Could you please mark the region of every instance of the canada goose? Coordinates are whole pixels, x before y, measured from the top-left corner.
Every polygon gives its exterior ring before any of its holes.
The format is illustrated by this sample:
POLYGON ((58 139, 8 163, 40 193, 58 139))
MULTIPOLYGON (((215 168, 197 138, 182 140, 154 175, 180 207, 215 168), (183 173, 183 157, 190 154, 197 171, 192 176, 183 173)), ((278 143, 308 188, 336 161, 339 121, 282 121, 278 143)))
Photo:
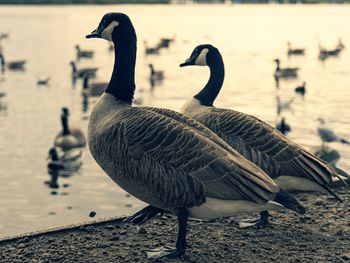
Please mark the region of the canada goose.
POLYGON ((87 74, 83 77, 83 92, 87 92, 87 95, 94 97, 102 95, 106 88, 108 84, 107 82, 97 82, 89 83, 90 76, 91 75, 87 74))
POLYGON ((76 51, 76 55, 77 59, 82 58, 92 58, 94 54, 94 51, 90 50, 82 50, 79 45, 76 45, 75 47, 76 51))
POLYGON ((291 55, 304 55, 305 53, 305 49, 299 48, 296 49, 291 47, 291 43, 289 42, 287 42, 288 48, 288 52, 286 53, 290 56, 291 55))
POLYGON ((153 64, 149 64, 150 72, 150 79, 154 81, 162 81, 164 78, 164 72, 160 70, 155 70, 153 64))
POLYGON ((320 60, 324 60, 330 57, 335 57, 339 55, 339 54, 342 50, 343 49, 338 47, 339 43, 336 48, 332 50, 328 50, 325 48, 320 45, 322 44, 319 44, 319 58, 320 60))
POLYGON ((276 129, 281 132, 281 133, 285 135, 291 131, 291 128, 289 124, 287 124, 284 117, 282 117, 281 121, 279 121, 276 125, 276 129))
POLYGON ((280 60, 278 59, 273 60, 276 62, 276 67, 275 71, 274 76, 276 79, 283 78, 296 78, 298 73, 299 68, 280 68, 280 60))
MULTIPOLYGON (((192 118, 208 127, 231 146, 246 158, 254 163, 267 173, 281 187, 286 190, 310 190, 325 191, 330 193, 340 200, 337 194, 332 191, 329 186, 332 181, 332 176, 339 176, 332 167, 323 162, 300 146, 294 143, 270 125, 259 119, 250 115, 229 109, 215 108, 213 104, 223 84, 224 78, 224 64, 219 50, 211 45, 200 45, 195 48, 190 57, 186 62, 181 64, 180 67, 193 65, 206 66, 210 67, 210 77, 208 82, 202 90, 191 99, 185 103, 180 112, 192 118)), ((269 223, 263 221, 267 218, 265 213, 261 221, 255 222, 260 225, 269 223)))
POLYGON ((57 150, 56 147, 52 147, 49 151, 49 155, 47 159, 49 160, 48 164, 47 165, 49 171, 56 171, 58 172, 62 170, 67 171, 75 171, 79 169, 81 167, 82 163, 81 159, 82 153, 82 151, 78 151, 72 150, 65 152, 60 156, 59 155, 57 150))
POLYGON ((159 43, 158 46, 160 48, 169 48, 170 44, 175 41, 175 35, 171 38, 161 38, 159 43))
POLYGON ((317 128, 318 135, 319 135, 322 141, 322 146, 323 150, 325 148, 325 144, 331 142, 339 142, 341 143, 350 145, 350 143, 349 141, 345 139, 340 137, 341 136, 336 135, 334 131, 326 125, 325 120, 322 118, 318 118, 319 124, 317 128))
POLYGON ((24 66, 26 62, 26 60, 9 61, 5 61, 5 58, 3 53, 2 52, 0 53, 1 67, 3 72, 5 69, 6 68, 10 70, 24 70, 24 66))
POLYGON ((303 96, 305 95, 306 91, 306 82, 304 81, 301 86, 299 86, 295 88, 295 92, 301 94, 303 96))
POLYGON ((82 68, 78 69, 75 62, 73 61, 71 61, 70 64, 72 68, 72 77, 75 78, 82 78, 86 75, 88 74, 91 77, 95 77, 96 73, 96 70, 97 72, 98 68, 82 68))
POLYGON ((179 226, 178 238, 175 249, 160 249, 158 256, 176 257, 185 254, 186 244, 186 229, 188 217, 213 218, 231 215, 239 211, 244 212, 263 209, 270 206, 277 208, 281 204, 300 213, 304 213, 304 208, 289 194, 281 189, 261 170, 252 163, 246 160, 208 129, 195 121, 171 110, 147 107, 131 107, 135 88, 136 36, 134 28, 128 16, 121 13, 109 13, 104 15, 97 29, 85 37, 88 38, 102 38, 115 43, 115 62, 110 82, 105 92, 94 106, 89 119, 88 134, 89 148, 98 165, 120 186, 134 196, 150 204, 157 211, 164 209, 177 215, 179 226))
POLYGON ((86 145, 86 141, 85 136, 81 130, 76 128, 69 128, 68 122, 69 116, 69 112, 68 108, 64 107, 62 110, 61 118, 62 130, 56 137, 54 142, 55 146, 60 147, 65 151, 75 148, 83 147, 86 145))
POLYGON ((148 55, 158 55, 159 53, 160 48, 158 47, 149 47, 147 43, 147 41, 144 41, 145 50, 145 54, 148 55))

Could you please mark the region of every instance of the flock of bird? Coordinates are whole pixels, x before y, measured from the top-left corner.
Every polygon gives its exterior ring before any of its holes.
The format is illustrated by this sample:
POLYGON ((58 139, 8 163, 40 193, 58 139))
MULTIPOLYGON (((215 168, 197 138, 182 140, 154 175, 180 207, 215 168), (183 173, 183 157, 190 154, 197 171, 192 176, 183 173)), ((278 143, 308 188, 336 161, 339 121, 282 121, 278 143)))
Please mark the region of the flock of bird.
MULTIPOLYGON (((231 216, 238 213, 261 213, 259 220, 248 220, 240 222, 240 227, 263 226, 268 224, 268 210, 289 209, 301 214, 307 211, 287 190, 315 191, 329 193, 339 201, 343 199, 330 187, 335 178, 345 183, 344 178, 350 178, 346 172, 322 160, 290 140, 272 126, 253 116, 234 110, 214 107, 213 104, 223 85, 225 74, 223 59, 218 49, 210 44, 200 45, 195 48, 190 56, 180 67, 193 66, 207 66, 210 70, 209 80, 203 87, 199 86, 198 92, 184 104, 180 113, 166 108, 143 107, 133 107, 133 101, 135 89, 136 33, 130 18, 123 13, 107 13, 101 20, 96 30, 85 38, 101 38, 113 43, 115 59, 111 80, 91 111, 88 128, 88 141, 90 152, 98 164, 111 179, 126 191, 150 205, 125 220, 137 224, 142 224, 159 213, 166 211, 177 216, 179 226, 177 242, 174 248, 162 247, 148 251, 152 257, 178 257, 184 254, 187 247, 186 240, 186 229, 188 218, 209 219, 231 216)), ((280 61, 276 60, 277 65, 275 77, 279 79, 297 75, 297 69, 284 69, 280 67, 280 61)), ((157 48, 146 47, 146 54, 157 54, 157 48)), ((290 47, 288 54, 294 53, 290 47)), ((298 92, 304 89, 298 86, 298 92)), ((295 54, 304 52, 297 50, 295 54)))
MULTIPOLYGON (((337 141, 342 143, 349 144, 347 140, 339 137, 333 130, 326 126, 325 122, 322 118, 322 123, 319 118, 319 124, 317 128, 317 131, 322 141, 322 145, 321 150, 317 150, 316 153, 317 156, 323 158, 327 161, 331 161, 331 159, 327 157, 327 152, 333 151, 327 147, 324 143, 337 141)), ((275 79, 277 88, 281 87, 280 86, 280 81, 285 79, 289 80, 298 78, 299 67, 281 67, 280 59, 275 59, 276 64, 276 68, 274 74, 275 79)), ((328 58, 338 56, 345 48, 345 46, 340 38, 334 49, 327 50, 319 43, 319 59, 323 61, 328 58)), ((291 98, 283 100, 277 95, 277 112, 279 116, 283 111, 292 109, 292 104, 295 98, 291 98)), ((292 130, 291 125, 287 123, 285 118, 283 115, 277 123, 275 127, 282 133, 286 135, 286 134, 292 130)), ((305 48, 292 48, 290 41, 286 44, 288 45, 287 54, 289 56, 301 56, 305 55, 305 48)), ((306 83, 307 82, 303 81, 302 85, 296 87, 294 91, 302 96, 306 95, 306 83)))
MULTIPOLYGON (((89 116, 87 140, 82 130, 69 126, 70 111, 63 106, 60 118, 62 129, 54 139, 53 144, 49 151, 48 170, 57 177, 60 171, 78 170, 81 166, 82 149, 88 143, 90 151, 97 163, 112 180, 129 193, 150 205, 125 220, 139 225, 160 213, 168 212, 177 216, 179 228, 176 245, 172 248, 162 247, 148 251, 152 257, 180 257, 186 252, 186 229, 189 217, 205 220, 230 216, 241 213, 260 213, 260 218, 238 222, 241 228, 269 225, 269 210, 291 210, 303 215, 306 211, 303 206, 288 190, 327 192, 341 202, 341 198, 331 187, 335 179, 340 180, 347 185, 343 178, 350 178, 346 172, 320 159, 283 135, 290 128, 283 117, 277 129, 255 117, 235 110, 215 107, 213 105, 224 83, 225 73, 224 61, 219 50, 211 44, 198 45, 180 67, 197 66, 210 67, 210 78, 204 86, 198 85, 198 92, 185 103, 179 112, 168 109, 142 106, 134 107, 136 48, 137 37, 133 24, 128 16, 122 13, 106 13, 95 30, 85 38, 101 38, 110 42, 109 50, 114 51, 115 59, 111 80, 107 82, 93 82, 98 67, 79 68, 80 59, 91 59, 94 55, 94 50, 85 50, 76 44, 76 60, 70 62, 73 80, 82 79, 82 97, 99 97, 89 116)), ((276 69, 274 75, 277 82, 283 79, 297 77, 299 68, 282 68, 280 60, 276 59, 276 69)), ((145 55, 156 55, 164 48, 168 48, 175 38, 162 38, 155 47, 150 47, 145 43, 145 55)), ((350 144, 347 140, 328 131, 326 127, 319 127, 319 134, 324 142, 337 141, 350 144)), ((164 72, 155 70, 153 65, 149 63, 151 87, 164 79, 164 72)), ((335 50, 319 49, 323 59, 340 53, 345 47, 340 41, 335 50)), ((292 101, 283 101, 277 97, 278 111, 280 112, 289 107, 292 101)), ((288 55, 304 55, 305 49, 293 49, 288 42, 288 55)), ((2 68, 11 69, 10 62, 5 61, 1 51, 2 68)), ((295 92, 305 95, 305 81, 302 86, 296 87, 295 92)), ((49 83, 49 78, 38 80, 38 84, 43 85, 49 83)), ((57 183, 52 181, 50 187, 57 188, 57 183)), ((324 124, 323 118, 319 123, 324 124)))

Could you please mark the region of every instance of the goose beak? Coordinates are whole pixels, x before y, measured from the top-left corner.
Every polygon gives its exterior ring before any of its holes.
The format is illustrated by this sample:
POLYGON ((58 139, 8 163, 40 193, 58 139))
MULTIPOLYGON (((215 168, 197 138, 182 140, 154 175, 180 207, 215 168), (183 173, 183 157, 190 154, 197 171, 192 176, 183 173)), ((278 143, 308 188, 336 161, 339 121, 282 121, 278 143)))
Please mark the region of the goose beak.
POLYGON ((183 63, 179 65, 180 67, 191 66, 189 65, 194 65, 194 62, 192 58, 187 59, 184 63, 183 63))
POLYGON ((86 37, 87 39, 92 38, 101 38, 101 35, 98 29, 95 29, 95 30, 90 33, 91 34, 86 35, 86 37))

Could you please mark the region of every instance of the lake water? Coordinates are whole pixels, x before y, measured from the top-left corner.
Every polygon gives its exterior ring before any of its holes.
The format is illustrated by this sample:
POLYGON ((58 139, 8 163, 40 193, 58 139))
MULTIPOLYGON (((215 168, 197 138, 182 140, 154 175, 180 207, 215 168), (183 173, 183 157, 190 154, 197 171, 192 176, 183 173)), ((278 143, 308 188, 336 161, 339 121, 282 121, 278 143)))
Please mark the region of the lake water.
MULTIPOLYGON (((112 6, 0 6, 0 32, 9 32, 9 39, 1 41, 7 60, 27 59, 26 72, 5 72, 0 78, 0 92, 6 92, 7 96, 0 98, 0 236, 4 236, 89 220, 89 211, 97 211, 96 218, 130 214, 145 205, 129 196, 105 175, 93 160, 88 150, 84 149, 83 164, 80 172, 68 178, 59 178, 60 189, 52 190, 43 183, 50 179, 46 167, 46 156, 55 136, 60 129, 60 113, 62 106, 70 107, 72 123, 86 131, 88 113, 83 111, 80 80, 73 88, 71 80, 69 61, 75 58, 74 44, 79 44, 84 48, 96 50, 94 59, 80 61, 79 66, 99 66, 98 79, 108 81, 111 73, 114 57, 108 50, 108 42, 101 40, 86 40, 85 35, 95 29, 104 13, 113 11, 127 13, 131 18, 138 34, 138 55, 136 75, 137 85, 136 98, 144 100, 142 104, 179 110, 183 103, 206 83, 209 69, 202 67, 191 67, 181 69, 177 66, 188 57, 196 45, 209 42, 219 48, 225 61, 226 75, 224 87, 216 102, 216 106, 235 109, 252 114, 274 125, 278 117, 276 111, 276 96, 286 99, 294 97, 293 110, 282 113, 294 130, 287 136, 309 149, 321 144, 316 132, 317 118, 321 116, 341 135, 349 139, 350 79, 350 62, 349 49, 345 49, 338 58, 331 58, 323 62, 318 60, 318 40, 326 47, 333 48, 340 36, 349 48, 350 38, 348 27, 350 23, 350 6, 345 5, 150 5, 116 5, 112 6), (277 57, 281 58, 282 66, 297 66, 301 68, 299 80, 282 81, 278 90, 272 77, 275 67, 273 60, 277 57), (143 40, 147 40, 150 45, 155 45, 161 37, 170 37, 176 34, 176 40, 169 50, 162 50, 160 56, 144 56, 143 40), (148 63, 153 63, 156 69, 164 70, 166 80, 150 92, 148 63), (286 53, 286 41, 306 49, 306 56, 287 58, 286 53), (294 94, 294 90, 303 80, 307 81, 307 93, 304 99, 294 94), (37 76, 51 76, 51 86, 36 86, 37 76)), ((343 156, 337 165, 350 171, 350 147, 338 144, 331 145, 343 156)), ((90 110, 95 100, 90 99, 88 105, 90 110)))

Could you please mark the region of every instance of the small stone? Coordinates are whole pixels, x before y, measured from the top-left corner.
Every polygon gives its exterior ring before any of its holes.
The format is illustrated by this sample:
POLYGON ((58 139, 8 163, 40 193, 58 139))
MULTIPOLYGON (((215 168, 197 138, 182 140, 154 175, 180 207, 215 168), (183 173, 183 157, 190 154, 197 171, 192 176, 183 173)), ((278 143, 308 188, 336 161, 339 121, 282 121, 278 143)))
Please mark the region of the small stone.
POLYGON ((314 202, 314 205, 319 206, 323 206, 324 204, 324 202, 320 200, 316 200, 318 201, 314 202))
POLYGON ((336 234, 339 236, 342 236, 344 234, 343 230, 338 230, 336 234))
POLYGON ((96 213, 95 211, 91 211, 89 215, 89 217, 95 217, 96 213))
POLYGON ((110 225, 108 225, 104 227, 106 228, 104 229, 113 230, 114 228, 114 226, 110 225))
POLYGON ((109 239, 111 241, 116 241, 120 240, 119 236, 114 236, 109 239))
POLYGON ((142 227, 138 229, 138 234, 147 234, 147 232, 145 228, 142 227))
POLYGON ((126 230, 122 230, 121 232, 120 230, 120 235, 126 235, 127 233, 127 231, 126 230))

